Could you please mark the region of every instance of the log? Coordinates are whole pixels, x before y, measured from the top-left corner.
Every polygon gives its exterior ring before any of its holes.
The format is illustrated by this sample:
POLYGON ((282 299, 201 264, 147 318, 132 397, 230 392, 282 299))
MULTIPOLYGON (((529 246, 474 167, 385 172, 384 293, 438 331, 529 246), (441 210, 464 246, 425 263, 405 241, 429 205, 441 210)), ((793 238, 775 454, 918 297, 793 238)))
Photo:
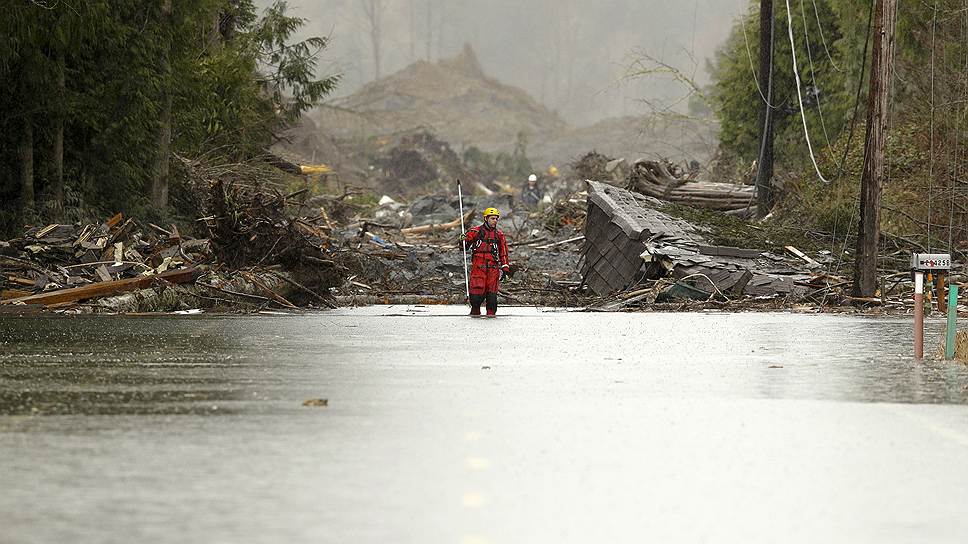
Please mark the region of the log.
MULTIPOLYGON (((442 224, 433 224, 401 229, 401 233, 404 235, 424 234, 440 230, 449 230, 460 227, 462 222, 460 217, 456 220, 442 224)), ((463 221, 466 224, 473 216, 476 210, 471 210, 464 216, 463 221)))
POLYGON ((194 280, 199 272, 197 268, 192 268, 175 270, 156 275, 144 276, 113 281, 96 283, 80 287, 64 289, 0 301, 0 305, 15 304, 21 303, 30 304, 51 305, 61 303, 69 303, 87 299, 103 297, 145 288, 157 280, 162 280, 172 283, 186 283, 194 280))
POLYGON ((700 197, 726 199, 748 199, 756 195, 751 191, 746 192, 740 191, 720 191, 709 189, 690 188, 688 189, 681 187, 667 193, 654 186, 636 186, 640 191, 646 194, 654 195, 658 194, 663 195, 667 198, 682 197, 700 197))
POLYGON ((746 194, 730 194, 710 192, 680 193, 676 191, 667 194, 652 188, 644 189, 638 188, 640 193, 657 198, 669 201, 681 201, 691 199, 703 199, 712 200, 718 202, 724 201, 741 202, 745 202, 755 198, 752 193, 746 194))

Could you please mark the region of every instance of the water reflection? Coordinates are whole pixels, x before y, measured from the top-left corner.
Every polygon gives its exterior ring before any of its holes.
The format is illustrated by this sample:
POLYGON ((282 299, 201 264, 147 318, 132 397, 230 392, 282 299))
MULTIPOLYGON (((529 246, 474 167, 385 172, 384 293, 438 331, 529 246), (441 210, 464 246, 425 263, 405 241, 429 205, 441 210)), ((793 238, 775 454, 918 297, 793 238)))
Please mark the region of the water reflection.
MULTIPOLYGON (((386 309, 373 308, 284 317, 179 316, 153 317, 0 318, 0 415, 107 414, 221 414, 260 409, 261 400, 303 401, 302 394, 319 395, 319 384, 340 384, 351 397, 366 387, 384 388, 385 375, 419 366, 433 376, 480 366, 481 347, 467 341, 468 332, 489 335, 500 354, 494 361, 528 374, 526 380, 504 384, 506 388, 531 387, 577 391, 599 380, 620 388, 623 394, 657 396, 685 394, 702 396, 916 403, 968 403, 968 373, 963 365, 930 359, 920 364, 911 357, 912 330, 909 319, 779 314, 596 314, 548 313, 517 307, 505 319, 481 324, 462 318, 463 308, 441 307, 402 313, 403 318, 386 309), (318 388, 303 392, 307 380, 318 388)), ((940 343, 941 321, 929 322, 926 338, 928 347, 940 343)))
POLYGON ((244 390, 230 369, 238 364, 240 348, 235 336, 223 334, 224 324, 217 319, 200 319, 161 317, 84 316, 68 318, 30 317, 0 318, 0 415, 51 415, 186 414, 190 413, 225 414, 234 411, 229 402, 245 398, 244 390))

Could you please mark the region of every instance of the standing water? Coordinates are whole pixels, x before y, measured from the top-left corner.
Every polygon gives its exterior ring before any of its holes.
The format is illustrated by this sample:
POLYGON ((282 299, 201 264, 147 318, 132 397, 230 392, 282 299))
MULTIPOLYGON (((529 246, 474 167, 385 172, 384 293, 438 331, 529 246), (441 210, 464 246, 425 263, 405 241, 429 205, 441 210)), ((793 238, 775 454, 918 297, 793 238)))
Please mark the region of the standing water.
MULTIPOLYGON (((963 364, 913 359, 911 319, 782 314, 594 314, 504 307, 496 320, 469 320, 464 307, 376 307, 292 316, 217 316, 0 318, 0 543, 12 542, 465 542, 965 542, 968 531, 968 377, 963 364)), ((927 322, 928 356, 940 342, 941 321, 927 322)))

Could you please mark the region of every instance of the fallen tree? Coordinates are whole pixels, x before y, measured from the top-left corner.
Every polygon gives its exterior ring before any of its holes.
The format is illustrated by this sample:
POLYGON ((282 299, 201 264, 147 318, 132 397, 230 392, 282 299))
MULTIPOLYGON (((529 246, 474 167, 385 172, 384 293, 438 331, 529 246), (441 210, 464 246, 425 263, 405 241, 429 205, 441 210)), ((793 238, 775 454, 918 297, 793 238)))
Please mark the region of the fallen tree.
POLYGON ((625 188, 636 192, 664 200, 695 207, 739 214, 751 214, 755 203, 755 188, 750 186, 740 186, 727 183, 698 181, 681 174, 665 161, 656 161, 641 159, 632 163, 625 188))

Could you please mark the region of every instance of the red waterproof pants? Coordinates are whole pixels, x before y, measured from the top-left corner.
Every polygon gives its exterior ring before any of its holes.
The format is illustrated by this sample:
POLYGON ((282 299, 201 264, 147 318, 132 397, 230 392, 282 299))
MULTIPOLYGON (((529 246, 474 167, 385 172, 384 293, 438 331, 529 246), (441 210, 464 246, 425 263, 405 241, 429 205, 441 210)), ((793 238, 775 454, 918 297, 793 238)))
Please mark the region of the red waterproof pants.
POLYGON ((480 252, 473 255, 472 262, 472 268, 469 283, 470 295, 485 295, 489 293, 497 293, 499 289, 500 276, 501 271, 499 263, 496 263, 491 255, 487 253, 480 252))

